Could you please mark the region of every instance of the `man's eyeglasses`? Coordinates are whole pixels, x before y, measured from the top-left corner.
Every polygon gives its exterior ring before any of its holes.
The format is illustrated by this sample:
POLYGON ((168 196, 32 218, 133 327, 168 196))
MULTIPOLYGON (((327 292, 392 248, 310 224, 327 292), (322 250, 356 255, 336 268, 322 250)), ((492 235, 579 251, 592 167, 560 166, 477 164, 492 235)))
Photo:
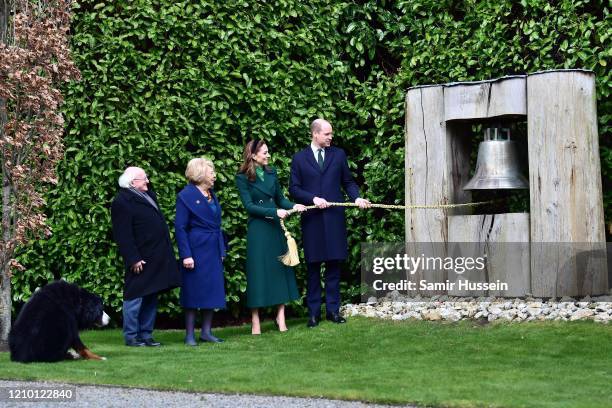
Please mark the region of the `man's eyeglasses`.
POLYGON ((133 180, 149 181, 148 177, 145 176, 144 178, 134 178, 133 180))

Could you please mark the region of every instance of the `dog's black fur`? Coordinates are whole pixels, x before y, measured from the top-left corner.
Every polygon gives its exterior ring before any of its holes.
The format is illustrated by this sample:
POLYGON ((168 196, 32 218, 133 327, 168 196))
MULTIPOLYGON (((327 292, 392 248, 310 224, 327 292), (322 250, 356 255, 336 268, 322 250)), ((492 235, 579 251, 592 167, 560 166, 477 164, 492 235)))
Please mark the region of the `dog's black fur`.
POLYGON ((49 284, 37 291, 23 307, 9 334, 9 344, 11 355, 11 360, 21 362, 51 362, 63 360, 69 357, 68 351, 71 347, 84 358, 93 359, 103 359, 87 349, 79 337, 79 331, 85 329, 106 324, 108 319, 104 312, 101 298, 75 285, 60 280, 49 284))

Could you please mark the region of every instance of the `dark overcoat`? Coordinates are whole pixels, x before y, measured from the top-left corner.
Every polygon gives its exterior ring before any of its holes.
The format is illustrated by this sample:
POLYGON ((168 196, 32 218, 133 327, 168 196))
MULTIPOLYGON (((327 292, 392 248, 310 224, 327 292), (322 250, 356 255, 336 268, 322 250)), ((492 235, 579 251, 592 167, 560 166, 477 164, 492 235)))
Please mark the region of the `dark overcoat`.
POLYGON ((226 307, 224 283, 224 277, 222 257, 227 255, 221 228, 221 209, 216 194, 211 190, 212 202, 208 202, 206 198, 194 184, 189 184, 178 194, 176 202, 175 235, 181 262, 180 266, 182 278, 180 301, 181 305, 186 308, 221 309, 226 307), (194 259, 194 268, 188 270, 182 266, 182 260, 190 257, 194 259))
MULTIPOLYGON (((164 291, 180 286, 180 276, 169 233, 168 226, 162 213, 143 198, 128 189, 122 188, 112 202, 111 213, 114 239, 124 260, 126 269, 125 274, 124 299, 129 300, 164 291), (131 271, 130 266, 143 259, 146 263, 139 275, 131 271)), ((147 194, 157 203, 155 192, 149 191, 144 194, 147 194)))
MULTIPOLYGON (((329 202, 345 202, 343 188, 352 202, 359 197, 359 189, 350 172, 345 152, 341 149, 336 147, 329 147, 325 149, 325 157, 322 169, 315 160, 312 148, 308 146, 293 156, 291 167, 289 193, 296 202, 306 205, 313 205, 314 197, 324 198, 329 202)), ((313 209, 302 214, 301 218, 302 238, 306 262, 319 262, 335 260, 345 260, 348 255, 346 224, 344 207, 331 207, 324 209, 313 209)))
POLYGON ((287 243, 277 215, 277 208, 290 209, 295 205, 285 198, 280 187, 275 169, 269 168, 264 174, 264 181, 257 178, 253 181, 249 181, 246 175, 241 173, 236 176, 236 184, 239 191, 241 200, 248 214, 247 243, 247 306, 251 308, 256 308, 287 303, 299 297, 293 269, 281 263, 278 257, 287 253, 287 243))

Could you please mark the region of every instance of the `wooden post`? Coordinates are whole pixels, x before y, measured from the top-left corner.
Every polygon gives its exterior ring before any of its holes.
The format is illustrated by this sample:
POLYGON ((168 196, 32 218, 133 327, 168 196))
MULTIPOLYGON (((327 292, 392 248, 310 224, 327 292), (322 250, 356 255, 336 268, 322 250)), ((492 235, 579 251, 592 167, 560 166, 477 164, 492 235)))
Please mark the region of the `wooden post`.
MULTIPOLYGON (((412 88, 407 92, 406 105, 407 109, 406 120, 406 204, 445 204, 449 202, 448 185, 448 176, 445 172, 447 165, 446 125, 444 119, 443 90, 442 86, 412 88)), ((419 211, 421 210, 406 210, 406 241, 411 242, 447 242, 447 222, 444 210, 419 211)))
POLYGON ((523 117, 527 113, 526 96, 526 80, 524 75, 500 78, 495 80, 472 82, 463 82, 447 84, 444 91, 444 100, 445 120, 473 120, 512 116, 518 116, 523 117))
POLYGON ((561 296, 596 295, 606 293, 608 289, 605 247, 605 233, 597 124, 597 117, 594 73, 575 69, 530 74, 527 79, 529 164, 530 170, 530 192, 532 257, 531 264, 533 294, 537 296, 561 296))
MULTIPOLYGON (((447 204, 451 195, 447 165, 449 156, 446 129, 444 118, 444 98, 442 86, 413 88, 409 90, 406 99, 406 166, 405 170, 406 184, 406 204, 447 204)), ((439 209, 425 211, 406 209, 406 231, 407 253, 413 256, 419 256, 423 253, 427 256, 445 256, 445 251, 441 252, 442 247, 439 243, 447 242, 448 235, 447 222, 447 211, 439 209), (409 245, 415 243, 432 244, 430 245, 409 245)), ((445 271, 428 271, 426 275, 422 271, 406 278, 417 282, 422 279, 432 282, 443 282, 446 278, 445 271)), ((423 294, 433 294, 431 291, 423 294)))
POLYGON ((525 296, 531 293, 530 280, 529 213, 510 213, 508 214, 456 216, 449 217, 449 242, 457 244, 449 244, 449 256, 456 257, 483 257, 486 253, 486 269, 475 268, 462 274, 449 274, 449 280, 456 283, 455 288, 448 293, 455 296, 525 296), (457 284, 459 280, 468 280, 472 282, 500 282, 509 284, 507 290, 486 292, 461 290, 457 284))

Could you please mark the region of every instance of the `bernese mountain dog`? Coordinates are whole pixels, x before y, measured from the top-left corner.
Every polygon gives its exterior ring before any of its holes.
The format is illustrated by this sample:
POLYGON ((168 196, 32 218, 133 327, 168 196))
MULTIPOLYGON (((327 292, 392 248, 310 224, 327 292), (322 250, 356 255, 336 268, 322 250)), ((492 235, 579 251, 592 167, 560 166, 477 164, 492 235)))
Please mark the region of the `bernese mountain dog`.
POLYGON ((106 359, 93 353, 84 345, 79 336, 79 331, 97 326, 105 326, 110 321, 109 317, 103 310, 103 304, 101 298, 73 284, 58 280, 47 285, 36 291, 30 299, 23 307, 9 333, 9 346, 12 361, 23 362, 55 362, 61 360, 79 358, 101 360, 106 359), (78 355, 68 351, 72 348, 78 355))

